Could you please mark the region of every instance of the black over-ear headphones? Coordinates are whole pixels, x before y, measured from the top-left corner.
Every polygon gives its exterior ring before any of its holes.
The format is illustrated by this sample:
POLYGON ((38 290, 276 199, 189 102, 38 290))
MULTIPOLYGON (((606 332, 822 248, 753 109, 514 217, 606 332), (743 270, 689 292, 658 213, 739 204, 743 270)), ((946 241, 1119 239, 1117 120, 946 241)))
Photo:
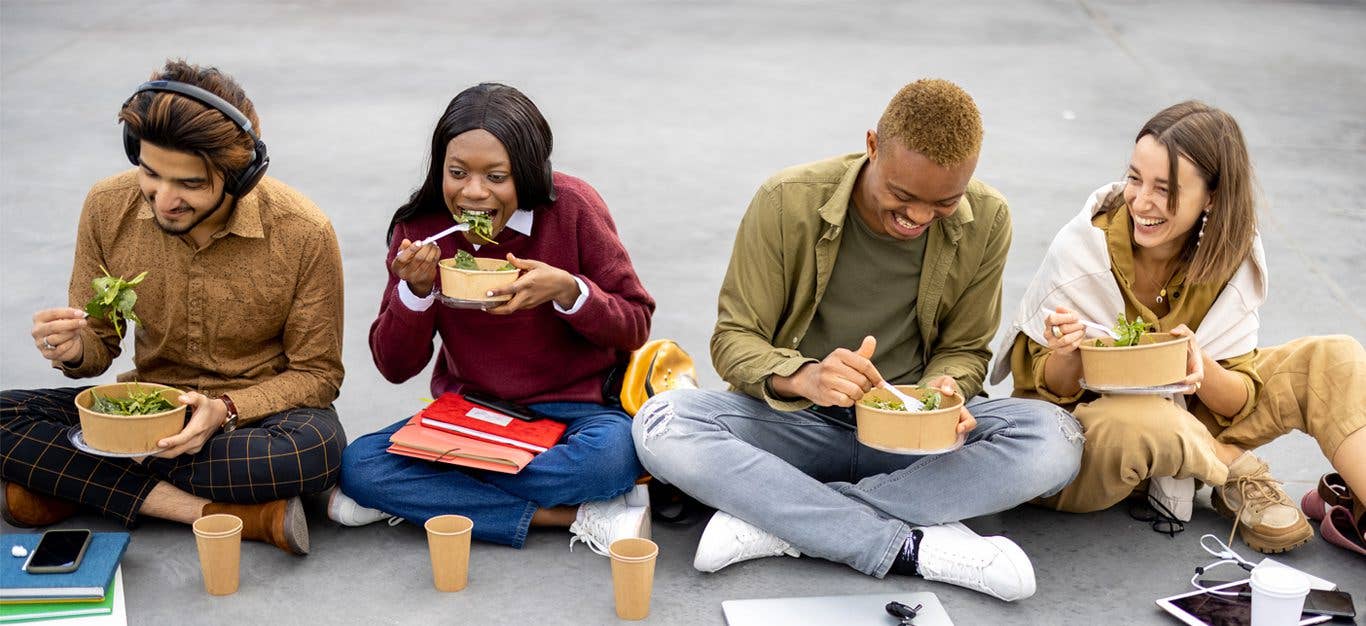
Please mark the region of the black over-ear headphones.
MULTIPOLYGON (((254 145, 253 159, 244 169, 237 173, 224 172, 225 192, 239 198, 249 192, 262 178, 270 162, 266 146, 255 133, 251 121, 235 107, 217 95, 199 87, 181 82, 166 80, 154 80, 141 84, 124 104, 124 108, 140 93, 149 91, 174 93, 187 97, 222 113, 249 135, 254 145)), ((125 124, 123 138, 126 155, 133 165, 140 166, 140 139, 134 135, 130 128, 125 124)))

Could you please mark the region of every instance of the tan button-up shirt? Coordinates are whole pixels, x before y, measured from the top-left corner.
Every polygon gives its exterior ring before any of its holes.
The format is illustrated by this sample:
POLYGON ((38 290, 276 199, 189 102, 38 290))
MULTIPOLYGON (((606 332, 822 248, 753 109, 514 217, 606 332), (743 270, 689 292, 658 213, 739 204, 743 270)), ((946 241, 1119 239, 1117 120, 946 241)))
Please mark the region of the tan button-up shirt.
MULTIPOLYGON (((120 374, 118 379, 155 382, 216 397, 229 392, 244 423, 291 408, 326 407, 337 397, 342 378, 343 280, 339 246, 329 220, 308 198, 269 176, 238 202, 226 226, 201 250, 184 238, 161 231, 138 187, 136 169, 99 181, 88 194, 80 220, 69 292, 70 306, 83 309, 94 293, 91 283, 104 272, 130 279, 145 270, 148 276, 135 289, 138 297, 134 310, 143 324, 134 324, 134 370, 120 374)), ((106 371, 121 349, 119 338, 107 320, 92 318, 83 332, 83 361, 71 366, 55 361, 53 365, 72 378, 94 377, 106 371)))

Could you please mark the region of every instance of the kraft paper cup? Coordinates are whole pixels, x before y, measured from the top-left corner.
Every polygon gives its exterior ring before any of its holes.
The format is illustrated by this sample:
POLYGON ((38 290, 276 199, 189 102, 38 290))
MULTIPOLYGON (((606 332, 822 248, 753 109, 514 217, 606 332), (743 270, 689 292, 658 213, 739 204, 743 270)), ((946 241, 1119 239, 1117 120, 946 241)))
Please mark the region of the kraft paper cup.
POLYGON ((637 538, 624 538, 613 542, 609 548, 613 581, 616 613, 619 618, 625 620, 640 620, 646 618, 649 612, 655 564, 659 547, 649 539, 637 538))
POLYGON ((490 290, 507 286, 515 282, 519 275, 519 269, 501 270, 496 269, 508 263, 505 259, 475 257, 478 270, 462 269, 455 267, 455 258, 442 259, 439 263, 441 281, 440 290, 447 297, 461 300, 474 301, 500 302, 510 300, 512 295, 506 295, 490 298, 485 295, 490 290))
POLYGON ((427 534, 435 588, 441 591, 450 592, 460 591, 467 586, 469 560, 473 522, 470 518, 458 515, 441 515, 430 519, 424 524, 427 534))
POLYGON ((238 517, 230 514, 215 514, 202 517, 195 521, 192 526, 195 535, 205 589, 210 595, 227 595, 237 592, 239 583, 241 534, 244 522, 238 517))
POLYGON ((1276 567, 1257 567, 1252 570, 1250 586, 1252 590, 1251 613, 1251 626, 1279 626, 1299 623, 1305 599, 1310 589, 1309 579, 1300 572, 1286 568, 1276 567))

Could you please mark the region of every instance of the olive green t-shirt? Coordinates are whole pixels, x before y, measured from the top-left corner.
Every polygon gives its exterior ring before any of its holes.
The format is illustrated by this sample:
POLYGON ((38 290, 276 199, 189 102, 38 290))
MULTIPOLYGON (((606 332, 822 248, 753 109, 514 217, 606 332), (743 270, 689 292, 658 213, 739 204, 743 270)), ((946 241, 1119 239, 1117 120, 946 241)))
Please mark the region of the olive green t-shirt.
POLYGON ((821 360, 837 348, 857 349, 865 336, 872 335, 878 340, 872 361, 885 379, 897 384, 913 384, 921 378, 926 362, 915 311, 927 239, 926 234, 906 242, 872 232, 851 202, 845 217, 844 232, 827 287, 798 350, 805 356, 821 360))

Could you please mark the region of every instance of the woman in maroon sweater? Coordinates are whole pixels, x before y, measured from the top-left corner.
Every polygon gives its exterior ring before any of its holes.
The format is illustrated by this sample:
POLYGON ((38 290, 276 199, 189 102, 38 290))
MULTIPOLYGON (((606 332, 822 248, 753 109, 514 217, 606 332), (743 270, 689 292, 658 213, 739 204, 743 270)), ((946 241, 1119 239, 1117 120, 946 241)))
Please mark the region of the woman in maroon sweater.
POLYGON ((597 551, 621 537, 649 535, 648 497, 633 482, 643 472, 634 453, 628 415, 604 403, 603 386, 610 370, 647 340, 654 303, 637 277, 602 198, 584 181, 550 169, 551 130, 535 105, 514 87, 485 82, 455 96, 435 127, 427 178, 395 215, 389 228, 388 280, 369 339, 376 366, 387 379, 399 384, 422 372, 435 354, 431 394, 476 391, 525 405, 568 425, 561 442, 538 456, 517 474, 502 474, 418 460, 387 453, 389 438, 408 418, 354 441, 343 453, 341 484, 329 503, 329 516, 344 525, 361 525, 392 517, 419 523, 439 514, 458 513, 474 519, 474 537, 520 548, 531 525, 565 526, 597 551), (461 250, 483 257, 505 258, 522 271, 515 283, 490 295, 512 295, 509 301, 487 311, 455 308, 436 302, 439 261, 461 250), (413 244, 454 225, 456 213, 485 213, 492 219, 492 243, 468 232, 419 247, 413 244))

